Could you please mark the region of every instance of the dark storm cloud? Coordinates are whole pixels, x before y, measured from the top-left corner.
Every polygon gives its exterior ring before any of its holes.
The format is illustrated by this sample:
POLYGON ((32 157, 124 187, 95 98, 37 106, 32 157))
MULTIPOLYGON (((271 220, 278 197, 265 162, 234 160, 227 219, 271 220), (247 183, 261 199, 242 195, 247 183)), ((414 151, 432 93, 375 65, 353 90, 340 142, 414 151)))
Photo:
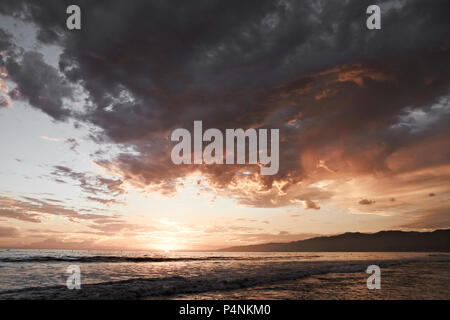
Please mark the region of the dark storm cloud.
MULTIPOLYGON (((63 99, 68 98, 72 98, 72 89, 69 84, 56 69, 45 62, 42 54, 37 52, 30 51, 26 51, 15 44, 15 36, 0 28, 0 71, 6 75, 7 79, 12 81, 18 85, 10 91, 2 104, 7 107, 10 104, 8 100, 13 99, 27 99, 31 105, 43 111, 55 119, 61 120, 66 118, 69 114, 69 110, 63 108, 63 99)), ((0 6, 8 5, 5 3, 0 6)))
MULTIPOLYGON (((135 147, 139 155, 124 154, 111 161, 98 161, 102 165, 122 174, 125 180, 140 186, 155 185, 162 192, 170 194, 176 189, 175 180, 198 169, 218 188, 227 188, 243 168, 236 166, 176 166, 170 163, 170 146, 167 137, 172 129, 182 127, 190 129, 194 120, 203 120, 204 128, 280 128, 280 170, 277 176, 248 176, 241 179, 254 179, 266 190, 273 188, 275 181, 285 181, 280 194, 310 175, 321 177, 367 174, 390 174, 448 163, 449 113, 434 117, 431 125, 419 131, 400 125, 410 109, 419 108, 426 114, 434 113, 432 107, 450 92, 450 24, 448 18, 450 3, 446 1, 382 1, 382 31, 370 31, 365 28, 366 8, 373 1, 192 1, 183 3, 164 1, 16 1, 3 0, 0 5, 0 13, 17 16, 38 26, 38 40, 62 46, 63 51, 59 64, 61 75, 43 66, 42 59, 30 53, 23 55, 24 62, 9 73, 32 104, 57 119, 72 116, 100 127, 108 139, 135 147), (64 80, 81 85, 88 94, 88 106, 84 112, 75 115, 63 108, 62 98, 72 96, 64 80), (65 7, 79 2, 82 12, 82 31, 65 30, 65 7), (395 155, 393 165, 406 162, 411 147, 433 152, 434 156, 426 159, 414 157, 407 166, 397 165, 395 171, 387 165, 387 159, 395 155), (43 92, 37 81, 42 74, 49 74, 49 88, 44 91, 45 104, 36 98, 43 92)), ((329 197, 316 193, 313 198, 295 194, 292 199, 283 199, 276 203, 258 196, 241 201, 262 206, 287 205, 293 200, 312 201, 329 197)))
POLYGON ((0 50, 3 54, 1 55, 0 56, 0 61, 2 61, 2 57, 4 53, 7 50, 9 50, 14 47, 12 35, 6 31, 2 29, 0 29, 0 50))
POLYGON ((66 118, 69 114, 69 110, 63 107, 63 98, 72 98, 72 89, 66 81, 59 75, 57 70, 45 62, 42 54, 35 52, 25 52, 20 60, 7 60, 6 66, 10 79, 17 84, 17 88, 21 95, 28 98, 30 104, 40 109, 49 115, 58 120, 66 118))

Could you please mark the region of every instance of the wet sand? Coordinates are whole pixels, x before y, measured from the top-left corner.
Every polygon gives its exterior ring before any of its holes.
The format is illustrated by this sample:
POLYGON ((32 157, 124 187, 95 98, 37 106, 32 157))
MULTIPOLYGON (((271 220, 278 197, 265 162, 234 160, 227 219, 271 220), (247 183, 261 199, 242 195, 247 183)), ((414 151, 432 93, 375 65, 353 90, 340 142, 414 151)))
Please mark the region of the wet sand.
POLYGON ((176 295, 169 299, 226 299, 237 300, 241 299, 296 300, 305 300, 316 299, 320 300, 337 299, 357 300, 404 299, 410 300, 425 299, 450 300, 450 266, 449 262, 417 262, 383 268, 381 272, 381 290, 368 290, 366 282, 369 275, 364 272, 350 273, 331 273, 307 277, 295 280, 282 282, 266 285, 260 285, 239 290, 210 292, 191 295, 176 295))

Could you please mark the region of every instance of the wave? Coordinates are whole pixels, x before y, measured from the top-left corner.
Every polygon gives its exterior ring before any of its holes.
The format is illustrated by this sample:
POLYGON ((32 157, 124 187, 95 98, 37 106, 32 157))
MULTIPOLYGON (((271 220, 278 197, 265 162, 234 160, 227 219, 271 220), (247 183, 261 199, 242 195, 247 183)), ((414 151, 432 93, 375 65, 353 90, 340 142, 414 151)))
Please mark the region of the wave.
POLYGON ((403 264, 424 261, 421 259, 402 259, 402 260, 335 262, 310 262, 305 265, 293 264, 288 267, 277 268, 271 263, 255 272, 249 272, 245 274, 236 274, 232 272, 223 275, 209 273, 194 277, 176 276, 157 278, 137 278, 125 280, 104 282, 93 284, 82 284, 81 290, 68 290, 65 286, 39 287, 18 289, 0 292, 0 299, 140 299, 169 296, 177 294, 188 294, 240 289, 265 284, 298 279, 309 276, 331 273, 345 273, 364 272, 369 264, 375 264, 383 268, 403 264))
POLYGON ((435 254, 429 254, 430 257, 449 257, 450 259, 450 254, 442 253, 437 253, 435 254))
POLYGON ((162 262, 185 261, 195 261, 221 259, 229 259, 226 257, 215 257, 193 258, 186 257, 186 258, 155 257, 136 257, 114 256, 98 256, 76 257, 71 256, 63 257, 43 256, 41 257, 33 257, 17 258, 13 257, 9 258, 0 258, 0 262, 69 262, 92 263, 97 263, 101 262, 108 263, 112 263, 133 262, 137 263, 142 262, 162 262))
POLYGON ((155 262, 177 262, 198 261, 221 260, 277 260, 282 259, 303 258, 301 259, 317 258, 321 256, 313 256, 309 255, 307 256, 282 256, 250 257, 234 257, 220 256, 198 257, 140 257, 118 256, 65 256, 63 257, 47 256, 17 257, 8 257, 0 258, 0 262, 13 263, 35 263, 58 262, 85 263, 128 263, 155 262))

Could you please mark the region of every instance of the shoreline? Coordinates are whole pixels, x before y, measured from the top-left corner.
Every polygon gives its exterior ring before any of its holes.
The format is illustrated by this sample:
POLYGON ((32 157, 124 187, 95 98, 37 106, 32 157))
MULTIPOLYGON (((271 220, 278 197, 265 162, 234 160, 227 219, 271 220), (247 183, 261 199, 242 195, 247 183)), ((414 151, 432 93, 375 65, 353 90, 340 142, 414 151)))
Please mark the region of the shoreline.
POLYGON ((409 262, 388 267, 381 270, 381 290, 367 290, 366 281, 368 276, 365 272, 331 273, 307 276, 307 277, 270 284, 260 285, 244 289, 224 291, 209 292, 189 295, 178 295, 171 297, 158 297, 153 299, 188 300, 449 300, 450 294, 450 266, 448 261, 429 261, 425 262, 409 262))
POLYGON ((436 276, 437 282, 433 278, 423 282, 423 286, 430 287, 431 292, 445 292, 434 297, 440 299, 448 299, 450 292, 447 285, 450 281, 449 260, 439 260, 433 259, 423 261, 409 260, 392 262, 386 261, 379 261, 382 271, 382 289, 367 293, 366 280, 369 275, 365 273, 365 268, 361 265, 357 265, 339 272, 333 272, 333 268, 328 272, 320 272, 298 276, 294 274, 291 278, 262 282, 254 282, 244 279, 240 282, 228 282, 224 279, 222 284, 216 280, 184 278, 176 276, 162 279, 133 279, 111 282, 84 285, 81 290, 69 290, 63 286, 27 288, 0 292, 0 299, 67 299, 72 300, 125 299, 129 300, 140 299, 148 300, 155 299, 212 299, 216 300, 231 299, 346 299, 366 298, 387 299, 404 296, 408 299, 418 295, 418 293, 406 291, 405 278, 411 278, 414 283, 418 283, 424 273, 436 276), (443 284, 444 288, 438 289, 443 284))

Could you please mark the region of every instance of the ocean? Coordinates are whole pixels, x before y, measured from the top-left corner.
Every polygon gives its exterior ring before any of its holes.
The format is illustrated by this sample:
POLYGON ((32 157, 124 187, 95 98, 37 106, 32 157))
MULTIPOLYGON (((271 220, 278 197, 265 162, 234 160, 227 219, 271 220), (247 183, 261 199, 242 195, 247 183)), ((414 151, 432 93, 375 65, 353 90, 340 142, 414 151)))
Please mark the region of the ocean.
POLYGON ((393 252, 311 253, 296 252, 286 253, 277 252, 263 253, 185 252, 156 253, 141 251, 0 250, 0 299, 450 299, 450 255, 445 253, 397 253, 393 252), (365 271, 369 265, 378 265, 381 269, 381 290, 368 290, 366 283, 369 274, 365 271), (69 290, 66 285, 69 275, 66 268, 74 264, 80 268, 81 290, 69 290))

